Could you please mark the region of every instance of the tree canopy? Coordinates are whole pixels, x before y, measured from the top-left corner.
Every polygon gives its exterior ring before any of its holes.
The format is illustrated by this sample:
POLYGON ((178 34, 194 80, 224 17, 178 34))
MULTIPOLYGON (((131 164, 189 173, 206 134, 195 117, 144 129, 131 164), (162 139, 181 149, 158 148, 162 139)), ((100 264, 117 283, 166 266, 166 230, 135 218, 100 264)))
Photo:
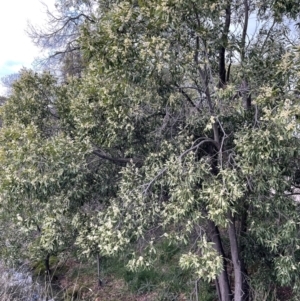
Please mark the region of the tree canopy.
MULTIPOLYGON (((93 21, 76 23, 80 32, 76 40, 87 64, 80 77, 71 77, 63 84, 49 73, 23 70, 13 86, 11 95, 1 109, 2 128, 0 132, 0 192, 2 225, 14 222, 13 231, 22 231, 24 244, 31 246, 25 251, 9 230, 1 237, 2 253, 11 256, 19 248, 25 256, 31 257, 64 252, 72 248, 80 256, 115 256, 128 253, 128 268, 134 270, 152 268, 158 259, 157 246, 162 240, 181 247, 181 254, 178 265, 191 273, 189 278, 213 283, 220 301, 254 300, 257 292, 265 293, 270 285, 292 287, 296 299, 299 294, 300 244, 299 221, 299 206, 294 197, 299 186, 300 154, 299 126, 300 56, 299 31, 297 24, 300 8, 296 1, 217 0, 162 0, 142 1, 129 0, 115 1, 100 0, 93 4, 93 21)), ((73 1, 58 1, 67 7, 73 1)))

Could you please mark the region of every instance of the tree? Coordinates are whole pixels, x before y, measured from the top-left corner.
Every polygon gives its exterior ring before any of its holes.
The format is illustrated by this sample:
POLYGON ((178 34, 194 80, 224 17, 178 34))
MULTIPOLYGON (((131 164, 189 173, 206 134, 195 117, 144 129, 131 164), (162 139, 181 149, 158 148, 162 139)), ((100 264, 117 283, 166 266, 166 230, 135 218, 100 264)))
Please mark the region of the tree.
POLYGON ((219 300, 247 300, 256 278, 263 277, 262 271, 270 271, 268 281, 297 286, 298 263, 295 259, 299 242, 297 209, 294 202, 286 194, 295 186, 294 177, 299 165, 297 154, 298 145, 296 116, 298 108, 297 99, 293 94, 297 80, 284 66, 291 65, 292 57, 297 57, 298 49, 289 50, 290 39, 279 40, 274 37, 281 33, 288 38, 288 28, 282 20, 297 8, 269 2, 262 6, 260 2, 205 1, 197 3, 190 1, 137 2, 124 1, 111 4, 102 16, 97 31, 91 32, 87 26, 83 40, 87 54, 93 59, 86 74, 92 87, 98 86, 98 105, 103 106, 107 116, 106 131, 112 132, 110 143, 134 137, 140 132, 146 148, 129 151, 144 160, 141 166, 129 165, 123 170, 118 194, 106 211, 99 213, 99 223, 90 236, 83 235, 81 241, 99 243, 103 254, 110 255, 129 248, 136 251, 136 256, 128 263, 131 268, 150 265, 155 258, 155 243, 164 237, 179 243, 186 242, 190 247, 190 253, 182 255, 181 267, 194 269, 197 276, 208 280, 215 279, 219 300), (248 26, 251 13, 260 24, 250 40, 248 26), (261 267, 249 276, 247 271, 255 266, 256 258, 262 258, 261 267), (232 277, 235 284, 230 285, 232 277))
POLYGON ((11 90, 12 86, 15 81, 19 79, 19 74, 17 73, 12 73, 14 74, 10 74, 5 76, 1 78, 2 86, 6 88, 6 94, 9 94, 11 90))
POLYGON ((6 99, 6 97, 2 96, 0 96, 0 104, 3 105, 5 103, 6 99))
POLYGON ((293 20, 299 12, 293 2, 267 1, 172 1, 102 1, 98 3, 98 23, 83 23, 80 49, 89 62, 81 78, 75 78, 60 86, 50 74, 39 75, 26 71, 14 86, 13 92, 3 109, 3 128, 1 132, 1 202, 6 210, 16 217, 22 207, 21 225, 29 234, 28 238, 45 254, 76 245, 78 252, 86 255, 115 256, 121 253, 130 253, 128 267, 134 270, 154 265, 157 258, 157 245, 162 241, 177 244, 183 250, 178 264, 191 272, 191 279, 215 283, 216 294, 220 301, 253 300, 255 294, 266 292, 269 285, 293 287, 295 295, 299 297, 299 226, 298 205, 291 197, 298 182, 299 164, 299 75, 297 69, 300 65, 298 40, 291 40, 286 20, 293 20), (250 15, 256 18, 257 30, 251 30, 250 15), (29 227, 37 223, 41 230, 39 236, 29 227), (33 218, 31 212, 35 209, 39 213, 33 218))
MULTIPOLYGON (((20 260, 26 258, 34 258, 45 259, 47 269, 49 269, 49 255, 61 255, 74 249, 77 230, 76 222, 80 215, 83 219, 79 222, 84 222, 84 217, 89 213, 92 219, 92 207, 95 211, 110 194, 108 183, 114 179, 115 170, 102 163, 101 170, 102 174, 97 172, 101 163, 94 160, 92 156, 92 146, 88 138, 77 132, 70 113, 65 86, 58 86, 54 77, 48 73, 38 74, 27 70, 23 70, 18 81, 14 83, 12 92, 2 110, 3 126, 1 130, 1 185, 1 211, 3 223, 13 222, 15 226, 10 228, 17 230, 13 235, 10 230, 1 237, 2 245, 6 246, 9 242, 14 257, 18 254, 20 260), (21 232, 24 245, 14 242, 21 232)), ((73 83, 74 93, 81 89, 73 83)), ((70 83, 68 93, 71 93, 70 83)))
POLYGON ((46 13, 47 17, 47 27, 39 28, 29 24, 27 31, 34 44, 42 49, 47 53, 45 58, 38 61, 42 66, 53 71, 55 70, 59 73, 61 73, 65 80, 69 76, 80 76, 85 64, 80 49, 80 27, 86 22, 91 23, 95 23, 95 17, 93 13, 94 0, 80 0, 76 1, 60 0, 55 1, 55 11, 51 12, 47 7, 46 13))

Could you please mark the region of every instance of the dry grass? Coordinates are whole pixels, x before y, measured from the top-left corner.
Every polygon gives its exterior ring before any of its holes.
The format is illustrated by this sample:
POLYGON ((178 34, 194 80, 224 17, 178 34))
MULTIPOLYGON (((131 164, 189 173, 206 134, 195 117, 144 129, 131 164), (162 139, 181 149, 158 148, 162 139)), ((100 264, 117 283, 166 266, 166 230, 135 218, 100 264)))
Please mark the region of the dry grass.
MULTIPOLYGON (((7 268, 4 264, 0 263, 0 301, 41 301, 46 300, 45 291, 41 285, 33 280, 29 271, 24 266, 16 269, 7 268)), ((49 301, 52 298, 48 298, 49 301)))

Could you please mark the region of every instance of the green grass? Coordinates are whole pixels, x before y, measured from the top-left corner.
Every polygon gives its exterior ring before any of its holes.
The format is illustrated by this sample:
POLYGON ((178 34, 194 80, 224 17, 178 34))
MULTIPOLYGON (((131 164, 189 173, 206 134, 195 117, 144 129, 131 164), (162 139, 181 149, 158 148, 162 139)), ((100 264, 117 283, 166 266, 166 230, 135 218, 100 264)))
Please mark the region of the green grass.
POLYGON ((51 296, 56 296, 55 300, 64 301, 94 301, 99 294, 100 300, 111 301, 123 299, 127 301, 148 295, 146 300, 157 301, 176 301, 188 300, 211 301, 216 300, 212 284, 199 283, 199 289, 195 290, 195 282, 188 271, 183 271, 178 265, 180 254, 185 251, 184 247, 164 242, 157 244, 157 260, 154 266, 147 270, 143 269, 135 271, 130 271, 126 268, 126 264, 130 255, 124 255, 117 258, 101 258, 101 278, 103 281, 103 288, 97 289, 97 265, 96 258, 92 258, 88 260, 77 261, 69 258, 68 260, 61 260, 57 257, 51 256, 50 260, 52 281, 51 286, 45 277, 45 268, 44 261, 37 261, 32 265, 34 274, 45 284, 45 292, 51 296))
MULTIPOLYGON (((155 292, 156 298, 155 300, 164 301, 179 300, 181 295, 195 297, 194 286, 194 282, 191 281, 191 274, 187 271, 183 271, 178 265, 180 254, 182 253, 183 249, 176 245, 163 242, 157 245, 157 256, 158 260, 154 266, 147 270, 143 269, 134 272, 126 270, 126 257, 114 258, 115 259, 103 258, 102 261, 102 272, 104 280, 106 276, 111 275, 117 278, 124 280, 127 285, 130 292, 137 295, 145 294, 155 292)), ((201 291, 198 292, 198 301, 214 301, 216 296, 211 285, 203 283, 200 283, 201 291)))

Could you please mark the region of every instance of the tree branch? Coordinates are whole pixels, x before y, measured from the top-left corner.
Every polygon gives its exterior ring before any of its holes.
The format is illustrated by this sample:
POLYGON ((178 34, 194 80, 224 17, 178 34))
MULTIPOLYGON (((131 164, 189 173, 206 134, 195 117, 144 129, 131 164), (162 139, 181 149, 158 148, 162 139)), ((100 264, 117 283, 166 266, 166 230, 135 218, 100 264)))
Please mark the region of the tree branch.
POLYGON ((92 153, 100 158, 110 161, 118 165, 122 166, 127 163, 133 163, 138 165, 142 165, 144 161, 144 160, 137 158, 118 158, 112 157, 106 154, 99 150, 94 150, 92 153))
POLYGON ((244 23, 242 35, 241 44, 241 60, 243 63, 245 56, 245 52, 246 38, 248 26, 249 14, 249 7, 248 0, 244 0, 244 8, 245 12, 244 23))
POLYGON ((228 37, 229 29, 231 21, 231 0, 229 0, 228 2, 227 0, 226 14, 224 28, 221 39, 221 44, 222 42, 219 52, 219 87, 222 88, 226 83, 226 76, 225 57, 225 53, 228 41, 228 37))
MULTIPOLYGON (((186 98, 188 102, 200 112, 199 108, 198 108, 187 93, 183 90, 185 87, 181 87, 180 86, 176 84, 175 86, 176 86, 181 94, 186 98)), ((188 88, 192 89, 190 87, 186 87, 187 88, 188 88)), ((198 88, 193 88, 196 89, 198 88)))

